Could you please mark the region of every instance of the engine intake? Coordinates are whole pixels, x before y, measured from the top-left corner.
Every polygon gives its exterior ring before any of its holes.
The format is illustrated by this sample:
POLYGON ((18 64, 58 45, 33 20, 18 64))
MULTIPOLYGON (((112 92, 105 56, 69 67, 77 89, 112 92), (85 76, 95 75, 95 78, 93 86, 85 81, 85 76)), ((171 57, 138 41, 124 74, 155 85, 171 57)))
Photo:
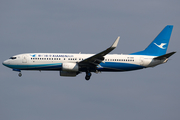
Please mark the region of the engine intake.
POLYGON ((62 71, 74 71, 78 72, 79 71, 79 67, 77 63, 62 63, 62 71))

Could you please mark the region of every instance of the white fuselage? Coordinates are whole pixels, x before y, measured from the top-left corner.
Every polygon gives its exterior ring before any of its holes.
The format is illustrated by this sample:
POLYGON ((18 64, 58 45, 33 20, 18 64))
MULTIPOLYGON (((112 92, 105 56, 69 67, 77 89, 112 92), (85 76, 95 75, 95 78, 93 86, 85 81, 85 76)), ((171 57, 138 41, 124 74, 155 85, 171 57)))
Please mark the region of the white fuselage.
MULTIPOLYGON (((62 65, 62 64, 67 63, 77 63, 77 64, 81 61, 94 55, 95 54, 73 54, 55 53, 30 53, 26 54, 22 54, 16 55, 7 60, 3 62, 4 65, 15 70, 17 69, 22 70, 59 70, 59 71, 63 70, 62 65)), ((153 60, 154 57, 157 57, 155 56, 133 55, 113 54, 109 54, 105 56, 104 55, 104 60, 98 65, 97 66, 97 70, 100 71, 126 71, 140 69, 148 67, 153 67, 164 62, 166 60, 153 60)), ((82 68, 82 71, 79 67, 79 71, 82 72, 84 72, 82 68)))
POLYGON ((82 72, 86 72, 85 80, 89 80, 91 76, 91 72, 95 72, 97 73, 103 71, 128 71, 141 69, 149 67, 153 67, 160 64, 167 62, 168 58, 176 52, 173 52, 166 54, 167 49, 173 26, 168 24, 150 44, 147 48, 142 51, 137 52, 129 54, 130 55, 118 54, 108 54, 112 51, 117 47, 120 37, 119 35, 112 45, 103 51, 96 54, 80 54, 82 53, 77 54, 67 53, 69 54, 61 53, 32 53, 22 54, 16 55, 7 60, 3 62, 3 65, 13 69, 14 71, 18 71, 20 77, 22 76, 21 71, 22 70, 56 70, 60 71, 60 76, 75 76, 82 72))

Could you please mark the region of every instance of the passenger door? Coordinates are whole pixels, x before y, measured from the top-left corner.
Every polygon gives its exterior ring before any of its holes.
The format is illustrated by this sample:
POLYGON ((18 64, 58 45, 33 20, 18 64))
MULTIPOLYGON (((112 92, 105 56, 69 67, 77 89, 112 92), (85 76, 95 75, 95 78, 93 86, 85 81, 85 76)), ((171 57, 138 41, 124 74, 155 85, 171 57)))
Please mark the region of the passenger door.
POLYGON ((24 55, 23 54, 22 63, 27 63, 27 57, 24 55))

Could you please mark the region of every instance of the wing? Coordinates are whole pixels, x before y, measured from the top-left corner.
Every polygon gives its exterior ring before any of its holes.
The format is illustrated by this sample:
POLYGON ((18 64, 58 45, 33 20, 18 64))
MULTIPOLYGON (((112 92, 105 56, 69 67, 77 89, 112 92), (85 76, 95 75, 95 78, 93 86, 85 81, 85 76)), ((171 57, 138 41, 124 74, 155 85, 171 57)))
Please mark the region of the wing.
POLYGON ((83 66, 87 68, 96 68, 96 66, 100 64, 104 59, 105 54, 106 55, 116 48, 118 44, 120 37, 121 36, 119 36, 112 45, 112 46, 103 51, 88 58, 84 60, 79 62, 79 65, 82 67, 83 66))

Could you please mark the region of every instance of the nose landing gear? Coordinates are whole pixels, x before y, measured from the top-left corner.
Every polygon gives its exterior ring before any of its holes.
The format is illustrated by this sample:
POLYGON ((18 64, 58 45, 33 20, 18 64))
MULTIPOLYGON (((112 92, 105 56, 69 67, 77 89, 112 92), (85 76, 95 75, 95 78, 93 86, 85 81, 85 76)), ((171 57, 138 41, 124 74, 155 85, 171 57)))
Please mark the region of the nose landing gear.
POLYGON ((22 75, 22 73, 20 71, 18 75, 20 78, 22 75))
POLYGON ((18 76, 21 77, 22 75, 21 70, 19 69, 11 69, 14 71, 19 72, 18 76))

